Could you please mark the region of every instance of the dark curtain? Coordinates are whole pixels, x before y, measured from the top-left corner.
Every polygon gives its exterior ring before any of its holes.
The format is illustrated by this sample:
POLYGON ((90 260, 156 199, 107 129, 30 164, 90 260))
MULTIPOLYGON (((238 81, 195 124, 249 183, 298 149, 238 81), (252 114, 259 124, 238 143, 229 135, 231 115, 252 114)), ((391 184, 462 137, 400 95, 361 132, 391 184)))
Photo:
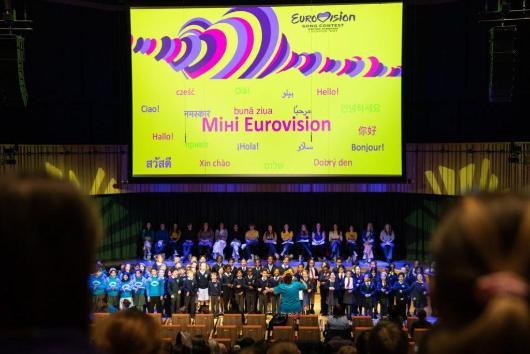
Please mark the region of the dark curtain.
POLYGON ((457 198, 444 196, 395 193, 192 193, 146 193, 102 196, 94 197, 100 206, 106 233, 98 257, 103 260, 118 260, 138 257, 140 231, 145 222, 151 221, 157 230, 159 223, 165 223, 168 229, 174 221, 183 229, 187 222, 192 222, 196 230, 205 220, 214 228, 221 220, 230 228, 234 223, 238 223, 241 229, 246 230, 248 223, 253 222, 261 233, 264 229, 271 223, 278 232, 286 222, 295 230, 299 230, 301 224, 305 223, 311 231, 317 221, 321 223, 326 231, 336 222, 343 231, 352 223, 358 232, 365 227, 367 222, 373 222, 377 235, 388 221, 393 227, 397 236, 396 259, 417 259, 425 261, 430 259, 429 250, 430 237, 442 213, 457 198))

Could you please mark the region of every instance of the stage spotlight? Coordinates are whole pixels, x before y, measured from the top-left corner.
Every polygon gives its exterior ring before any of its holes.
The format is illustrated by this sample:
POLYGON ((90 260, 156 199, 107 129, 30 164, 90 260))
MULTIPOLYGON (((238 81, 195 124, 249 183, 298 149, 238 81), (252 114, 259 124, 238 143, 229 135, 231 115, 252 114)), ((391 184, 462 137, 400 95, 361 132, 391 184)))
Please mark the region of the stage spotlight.
POLYGON ((490 29, 490 62, 489 85, 489 101, 493 103, 496 102, 512 102, 515 77, 515 68, 517 52, 515 48, 515 41, 517 33, 517 26, 495 26, 490 29))

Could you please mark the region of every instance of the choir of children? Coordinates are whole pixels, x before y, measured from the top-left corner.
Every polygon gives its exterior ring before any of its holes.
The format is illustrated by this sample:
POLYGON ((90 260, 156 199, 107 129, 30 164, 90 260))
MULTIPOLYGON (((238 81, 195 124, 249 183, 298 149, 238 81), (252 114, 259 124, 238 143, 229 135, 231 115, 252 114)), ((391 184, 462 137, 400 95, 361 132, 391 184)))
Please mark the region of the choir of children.
POLYGON ((326 315, 332 312, 335 305, 344 304, 349 317, 356 315, 379 316, 386 317, 392 308, 403 318, 412 314, 409 309, 414 308, 414 312, 427 307, 428 287, 425 274, 418 264, 412 269, 407 265, 397 272, 393 264, 382 270, 378 269, 376 261, 372 261, 369 268, 363 272, 358 265, 347 269, 339 258, 332 269, 325 261, 318 270, 313 259, 292 269, 286 256, 280 266, 275 263, 273 256, 269 256, 264 267, 257 258, 252 266, 248 266, 244 259, 238 268, 232 258, 225 265, 219 255, 216 262, 211 267, 203 256, 198 260, 193 256, 189 264, 182 266, 179 256, 175 258, 175 267, 169 268, 159 256, 153 266, 146 267, 142 264, 138 264, 133 268, 129 265, 123 265, 119 272, 114 268, 110 268, 107 274, 103 268, 99 268, 89 279, 92 298, 92 311, 102 311, 104 306, 109 312, 118 311, 125 298, 140 311, 158 312, 168 317, 173 313, 182 312, 194 314, 198 311, 210 311, 217 316, 225 312, 238 313, 258 313, 273 314, 278 312, 279 296, 274 294, 274 287, 282 282, 282 275, 288 271, 307 284, 307 288, 299 293, 304 314, 314 313, 315 294, 320 290, 321 306, 321 314, 326 315))

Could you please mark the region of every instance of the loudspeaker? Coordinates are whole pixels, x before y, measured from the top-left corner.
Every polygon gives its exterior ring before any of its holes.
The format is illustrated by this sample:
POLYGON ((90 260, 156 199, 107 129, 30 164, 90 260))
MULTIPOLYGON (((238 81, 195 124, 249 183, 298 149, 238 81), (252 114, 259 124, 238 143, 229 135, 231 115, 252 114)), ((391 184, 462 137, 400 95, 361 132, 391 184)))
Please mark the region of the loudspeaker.
POLYGON ((490 61, 489 84, 489 102, 511 102, 513 97, 516 61, 516 54, 515 43, 517 30, 516 26, 503 26, 499 27, 494 27, 490 29, 490 61))
POLYGON ((24 67, 25 56, 24 43, 24 37, 16 35, 0 35, 0 106, 11 108, 27 107, 28 95, 25 82, 24 67))

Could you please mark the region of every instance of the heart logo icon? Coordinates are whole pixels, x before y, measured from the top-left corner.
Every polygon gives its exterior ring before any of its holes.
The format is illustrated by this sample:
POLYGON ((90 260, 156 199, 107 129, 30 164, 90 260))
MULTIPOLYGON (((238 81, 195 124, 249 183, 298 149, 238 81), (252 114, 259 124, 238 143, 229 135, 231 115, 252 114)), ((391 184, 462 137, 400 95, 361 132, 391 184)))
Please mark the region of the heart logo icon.
POLYGON ((317 16, 317 18, 319 21, 324 22, 328 20, 331 16, 331 14, 328 10, 328 12, 319 13, 317 16))

